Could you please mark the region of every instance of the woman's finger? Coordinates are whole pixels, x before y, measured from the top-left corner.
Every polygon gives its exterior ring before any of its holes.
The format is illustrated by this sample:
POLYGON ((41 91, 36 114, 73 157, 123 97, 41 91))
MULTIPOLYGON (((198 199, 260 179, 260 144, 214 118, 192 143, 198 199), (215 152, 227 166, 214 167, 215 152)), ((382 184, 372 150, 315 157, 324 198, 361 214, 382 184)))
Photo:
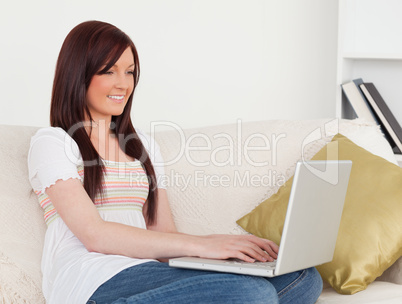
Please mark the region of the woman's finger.
POLYGON ((247 262, 251 263, 256 262, 254 261, 256 260, 251 257, 241 252, 239 252, 234 256, 233 257, 244 261, 247 262))
POLYGON ((267 242, 269 243, 265 243, 263 248, 269 255, 275 259, 277 258, 277 253, 279 248, 276 244, 272 242, 267 242))
MULTIPOLYGON (((274 259, 270 254, 265 251, 262 247, 263 244, 256 244, 258 243, 252 241, 248 238, 242 238, 244 239, 240 239, 234 244, 232 245, 236 246, 232 248, 235 250, 238 250, 247 255, 259 261, 264 262, 269 261, 273 261, 274 259)), ((272 251, 271 249, 271 252, 275 255, 272 251)))
POLYGON ((253 236, 250 240, 253 242, 255 242, 257 246, 258 246, 267 252, 267 253, 272 259, 276 259, 279 248, 275 243, 269 240, 264 239, 253 236))
POLYGON ((244 247, 241 251, 254 259, 259 261, 261 262, 272 261, 273 259, 264 251, 259 247, 255 245, 250 246, 252 247, 244 247))

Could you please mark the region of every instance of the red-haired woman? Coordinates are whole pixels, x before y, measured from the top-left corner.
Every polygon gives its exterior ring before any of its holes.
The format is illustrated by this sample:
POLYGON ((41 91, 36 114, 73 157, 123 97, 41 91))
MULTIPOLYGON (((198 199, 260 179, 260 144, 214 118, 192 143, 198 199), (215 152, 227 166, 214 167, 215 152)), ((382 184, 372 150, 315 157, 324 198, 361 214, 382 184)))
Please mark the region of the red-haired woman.
POLYGON ((30 182, 43 208, 47 229, 42 260, 43 292, 48 303, 279 303, 314 303, 321 291, 322 281, 314 268, 270 279, 241 275, 170 268, 163 260, 171 257, 190 256, 221 259, 236 258, 248 261, 271 261, 277 257, 278 246, 270 241, 251 236, 218 235, 196 236, 177 233, 171 214, 165 189, 156 181, 164 175, 163 167, 152 166, 162 161, 157 145, 151 142, 151 138, 133 127, 130 117, 133 95, 140 73, 138 56, 135 46, 128 36, 113 25, 97 21, 88 21, 78 25, 67 36, 61 49, 57 63, 52 95, 50 119, 51 127, 40 129, 32 139, 28 158, 30 182))

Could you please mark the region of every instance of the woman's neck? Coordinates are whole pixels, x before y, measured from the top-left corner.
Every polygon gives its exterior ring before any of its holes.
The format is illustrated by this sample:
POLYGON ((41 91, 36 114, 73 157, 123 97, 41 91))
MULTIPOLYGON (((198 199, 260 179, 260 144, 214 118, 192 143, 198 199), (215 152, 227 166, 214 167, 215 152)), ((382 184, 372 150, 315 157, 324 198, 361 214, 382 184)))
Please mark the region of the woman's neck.
POLYGON ((100 156, 104 159, 119 162, 125 162, 132 161, 135 159, 127 155, 122 150, 119 145, 118 139, 115 134, 114 129, 114 122, 103 120, 94 120, 91 122, 88 120, 85 126, 87 132, 93 145, 97 151, 100 156))
POLYGON ((88 121, 85 125, 86 130, 89 135, 90 135, 91 139, 94 138, 102 140, 103 139, 107 139, 110 135, 114 133, 112 129, 112 124, 111 120, 106 120, 102 119, 100 120, 96 120, 88 121))

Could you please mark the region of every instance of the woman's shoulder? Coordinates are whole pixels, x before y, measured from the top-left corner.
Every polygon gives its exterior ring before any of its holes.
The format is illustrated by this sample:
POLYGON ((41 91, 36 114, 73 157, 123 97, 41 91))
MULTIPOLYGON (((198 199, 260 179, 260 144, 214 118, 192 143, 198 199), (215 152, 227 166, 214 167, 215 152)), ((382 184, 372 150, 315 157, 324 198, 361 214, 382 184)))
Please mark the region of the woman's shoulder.
POLYGON ((45 127, 40 129, 32 136, 30 144, 30 153, 34 151, 39 151, 45 155, 52 152, 58 153, 63 152, 63 154, 68 156, 70 160, 74 159, 74 163, 80 162, 81 157, 78 145, 72 137, 63 129, 59 127, 45 127))
POLYGON ((64 143, 64 145, 74 147, 72 146, 77 146, 77 149, 78 148, 77 144, 73 138, 63 129, 59 127, 45 127, 40 129, 32 136, 31 141, 31 147, 36 141, 41 140, 41 142, 51 143, 52 142, 64 143))
POLYGON ((41 138, 46 138, 44 137, 52 138, 58 140, 63 140, 67 137, 71 138, 71 136, 63 129, 59 127, 43 127, 45 128, 41 128, 31 137, 31 142, 35 141, 41 138))
POLYGON ((59 179, 65 180, 69 178, 80 178, 77 167, 78 165, 82 164, 82 159, 77 145, 73 139, 62 128, 54 127, 46 127, 38 130, 31 139, 30 147, 27 158, 28 164, 29 178, 32 188, 35 190, 44 192, 46 188, 53 184, 59 179))

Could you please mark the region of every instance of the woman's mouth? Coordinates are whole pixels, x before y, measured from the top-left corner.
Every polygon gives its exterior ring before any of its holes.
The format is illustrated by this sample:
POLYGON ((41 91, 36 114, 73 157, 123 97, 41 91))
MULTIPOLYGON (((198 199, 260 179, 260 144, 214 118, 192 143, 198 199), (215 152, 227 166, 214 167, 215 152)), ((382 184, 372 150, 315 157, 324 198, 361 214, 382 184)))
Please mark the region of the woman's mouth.
POLYGON ((124 99, 125 95, 108 95, 106 96, 114 102, 121 103, 124 99))

